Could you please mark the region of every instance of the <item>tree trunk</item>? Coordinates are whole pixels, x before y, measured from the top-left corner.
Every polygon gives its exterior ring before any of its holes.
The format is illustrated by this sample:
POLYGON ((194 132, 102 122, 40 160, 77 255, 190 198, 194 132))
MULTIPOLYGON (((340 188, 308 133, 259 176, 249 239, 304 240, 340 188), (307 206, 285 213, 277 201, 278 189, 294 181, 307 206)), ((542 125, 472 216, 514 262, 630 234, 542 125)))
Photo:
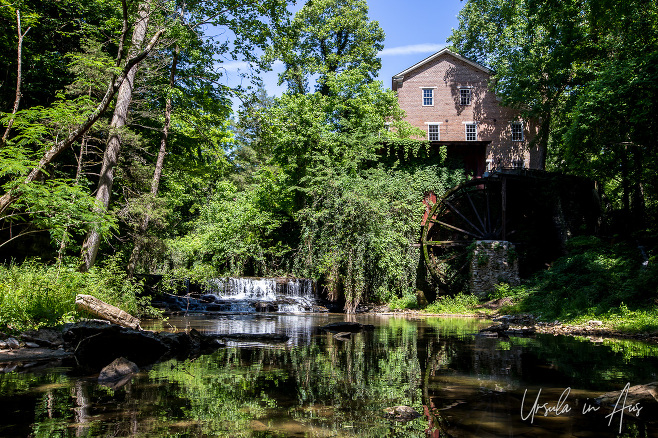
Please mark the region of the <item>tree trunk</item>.
MULTIPOLYGON (((147 230, 150 217, 149 213, 153 205, 153 202, 158 193, 164 160, 166 154, 167 140, 171 122, 172 104, 171 93, 166 98, 165 117, 162 136, 151 185, 151 198, 147 206, 145 215, 141 224, 129 262, 127 267, 128 275, 132 277, 143 246, 143 238, 147 230)), ((174 86, 179 52, 179 47, 176 47, 173 54, 172 63, 169 81, 169 91, 171 92, 174 86)))
MULTIPOLYGON (((96 197, 97 203, 101 205, 103 210, 107 209, 109 205, 115 170, 121 146, 120 131, 125 124, 129 106, 131 102, 135 76, 139 65, 135 64, 129 71, 125 79, 120 86, 113 116, 110 126, 110 132, 102 164, 96 197)), ((133 31, 132 44, 132 52, 137 53, 143 44, 150 15, 150 3, 140 3, 139 10, 139 17, 133 31)), ((100 242, 100 233, 93 228, 87 235, 82 248, 83 264, 80 270, 87 271, 94 265, 100 242)))
MULTIPOLYGON (((18 36, 17 51, 17 80, 14 105, 12 111, 12 115, 15 115, 18 109, 21 97, 22 67, 22 51, 23 39, 30 29, 30 27, 22 34, 20 11, 16 9, 17 23, 17 32, 18 36)), ((15 118, 11 118, 9 121, 0 143, 4 144, 8 137, 15 118)))
POLYGON ((112 305, 106 303, 90 295, 78 294, 75 299, 76 308, 81 311, 85 311, 93 315, 121 326, 139 330, 140 328, 140 320, 124 311, 112 305))
MULTIPOLYGON (((38 179, 41 175, 42 170, 47 166, 54 161, 57 156, 67 149, 75 142, 83 136, 95 123, 106 110, 117 91, 123 83, 131 69, 142 61, 150 53, 164 31, 164 29, 160 29, 151 39, 147 47, 140 53, 128 59, 126 64, 118 77, 112 77, 107 90, 103 98, 96 108, 81 125, 71 131, 67 138, 56 143, 42 156, 37 166, 32 169, 23 182, 24 184, 28 184, 38 179)), ((3 194, 0 198, 0 215, 20 197, 20 190, 16 188, 12 188, 3 194)), ((119 54, 118 64, 122 59, 122 43, 119 50, 119 54)))

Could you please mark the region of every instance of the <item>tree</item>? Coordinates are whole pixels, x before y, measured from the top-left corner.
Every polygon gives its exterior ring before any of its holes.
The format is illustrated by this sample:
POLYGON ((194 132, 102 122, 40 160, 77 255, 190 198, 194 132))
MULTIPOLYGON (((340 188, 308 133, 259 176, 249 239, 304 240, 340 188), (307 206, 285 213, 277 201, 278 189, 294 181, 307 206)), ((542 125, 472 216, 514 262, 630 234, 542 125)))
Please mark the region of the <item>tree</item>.
POLYGON ((603 0, 535 1, 470 0, 460 14, 460 26, 449 39, 462 54, 492 67, 495 71, 492 85, 505 104, 521 109, 525 117, 535 117, 541 122, 541 129, 536 141, 551 164, 559 169, 595 178, 602 181, 615 206, 626 211, 626 219, 619 223, 637 230, 643 228, 645 206, 655 204, 656 186, 649 170, 656 157, 656 85, 655 53, 658 46, 657 9, 655 3, 633 0, 615 2, 603 0))
POLYGON ((328 80, 348 70, 360 70, 362 80, 366 82, 372 81, 381 67, 381 61, 377 55, 383 48, 384 33, 376 21, 370 21, 368 17, 368 8, 365 0, 309 0, 296 14, 291 25, 277 40, 272 52, 284 62, 286 68, 280 77, 280 83, 287 82, 289 90, 299 94, 307 92, 309 80, 315 75, 319 76, 317 80, 318 91, 325 95, 330 91, 328 80))
MULTIPOLYGON (((121 145, 120 134, 121 129, 126 123, 128 111, 132 97, 134 83, 139 64, 135 64, 128 72, 118 91, 114 112, 110 126, 110 132, 104 155, 96 196, 97 203, 102 210, 106 210, 109 204, 114 176, 114 169, 116 165, 121 145)), ((145 38, 152 7, 149 1, 139 4, 138 16, 133 29, 131 52, 133 56, 141 50, 145 38)), ((82 269, 86 272, 94 264, 100 243, 100 232, 91 228, 83 244, 82 251, 83 264, 82 269)))
POLYGON ((489 67, 495 72, 492 78, 492 86, 504 105, 521 110, 522 118, 539 120, 540 130, 534 142, 539 151, 541 167, 545 169, 552 124, 566 92, 578 85, 581 79, 579 70, 571 68, 577 60, 582 59, 589 49, 585 35, 585 16, 582 12, 582 0, 571 0, 559 3, 528 0, 510 2, 502 0, 469 0, 459 14, 460 23, 448 40, 456 51, 464 56, 489 67))

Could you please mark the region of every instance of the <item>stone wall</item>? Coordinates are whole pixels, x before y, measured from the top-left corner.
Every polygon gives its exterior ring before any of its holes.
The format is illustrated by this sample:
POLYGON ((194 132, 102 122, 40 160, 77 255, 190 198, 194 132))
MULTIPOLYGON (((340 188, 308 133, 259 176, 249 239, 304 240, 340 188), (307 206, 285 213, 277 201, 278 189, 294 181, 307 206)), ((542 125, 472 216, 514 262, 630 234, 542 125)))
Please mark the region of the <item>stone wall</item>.
POLYGON ((518 260, 513 243, 506 241, 499 241, 487 240, 485 241, 476 241, 474 252, 470 264, 470 277, 469 284, 471 293, 480 296, 486 296, 486 294, 494 289, 496 284, 503 282, 515 285, 520 282, 518 260))

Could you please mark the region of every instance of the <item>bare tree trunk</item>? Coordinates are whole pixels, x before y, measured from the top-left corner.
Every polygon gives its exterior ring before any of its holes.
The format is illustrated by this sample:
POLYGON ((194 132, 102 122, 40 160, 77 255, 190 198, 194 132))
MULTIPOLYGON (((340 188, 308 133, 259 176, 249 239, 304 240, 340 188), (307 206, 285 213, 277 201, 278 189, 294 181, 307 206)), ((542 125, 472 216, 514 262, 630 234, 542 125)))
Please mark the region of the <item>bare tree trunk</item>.
MULTIPOLYGON (((22 51, 23 39, 30 29, 30 27, 22 34, 20 12, 17 8, 16 12, 17 20, 17 32, 18 36, 17 53, 17 79, 15 100, 12 112, 14 116, 18 110, 21 97, 22 67, 22 51)), ((8 137, 15 118, 10 118, 2 139, 1 144, 5 143, 8 137)))
MULTIPOLYGON (((42 156, 37 166, 32 169, 23 182, 25 184, 31 183, 39 178, 43 169, 48 165, 53 162, 56 157, 84 135, 95 123, 105 111, 132 68, 141 62, 152 50, 165 29, 159 29, 151 39, 145 49, 137 55, 129 58, 121 73, 116 77, 112 77, 107 90, 103 98, 96 108, 87 118, 84 122, 70 133, 67 138, 56 143, 42 156)), ((15 188, 7 191, 0 198, 0 215, 12 204, 20 197, 20 191, 15 188)), ((123 58, 123 38, 122 38, 118 54, 117 64, 119 64, 123 58)), ((127 31, 127 26, 124 24, 124 36, 127 31)))
MULTIPOLYGON (((118 92, 116 104, 110 127, 110 132, 102 164, 96 197, 97 202, 106 210, 109 204, 114 176, 114 170, 117 163, 121 145, 120 130, 125 124, 129 106, 131 101, 135 75, 138 68, 137 63, 129 71, 118 92)), ((150 3, 144 2, 139 5, 139 17, 133 31, 132 44, 132 53, 137 53, 143 44, 150 15, 150 3)), ((100 242, 100 233, 93 228, 87 235, 82 248, 83 264, 80 270, 87 271, 94 265, 100 242)))
MULTIPOLYGON (((171 94, 169 94, 166 100, 165 113, 165 118, 162 137, 152 180, 150 193, 151 199, 147 206, 145 215, 139 230, 139 234, 136 238, 135 245, 131 254, 130 260, 127 268, 129 277, 133 276, 136 264, 143 246, 142 238, 145 234, 148 227, 150 217, 149 213, 153 205, 153 201, 157 196, 161 177, 164 160, 166 153, 167 141, 171 122, 172 104, 171 94)), ((169 81, 169 90, 171 91, 174 86, 179 50, 178 45, 174 50, 169 81)))

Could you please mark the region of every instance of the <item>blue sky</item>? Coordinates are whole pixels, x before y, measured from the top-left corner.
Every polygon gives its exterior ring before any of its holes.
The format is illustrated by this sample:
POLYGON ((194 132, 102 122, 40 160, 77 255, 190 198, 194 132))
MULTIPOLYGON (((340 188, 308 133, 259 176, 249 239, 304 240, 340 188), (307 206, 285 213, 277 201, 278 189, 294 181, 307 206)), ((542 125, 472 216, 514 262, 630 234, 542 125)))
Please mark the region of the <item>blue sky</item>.
MULTIPOLYGON (((378 79, 382 81, 386 88, 390 88, 392 76, 441 49, 446 46, 446 40, 451 33, 452 29, 458 26, 457 15, 465 3, 460 0, 368 0, 369 12, 370 19, 379 22, 385 33, 384 49, 380 54, 382 65, 378 79)), ((281 64, 274 64, 274 71, 266 73, 262 75, 266 90, 271 95, 279 95, 284 91, 284 87, 277 87, 278 74, 281 70, 281 64)), ((230 78, 244 63, 224 63, 230 78)), ((296 12, 304 2, 300 1, 298 5, 290 9, 296 12)))

